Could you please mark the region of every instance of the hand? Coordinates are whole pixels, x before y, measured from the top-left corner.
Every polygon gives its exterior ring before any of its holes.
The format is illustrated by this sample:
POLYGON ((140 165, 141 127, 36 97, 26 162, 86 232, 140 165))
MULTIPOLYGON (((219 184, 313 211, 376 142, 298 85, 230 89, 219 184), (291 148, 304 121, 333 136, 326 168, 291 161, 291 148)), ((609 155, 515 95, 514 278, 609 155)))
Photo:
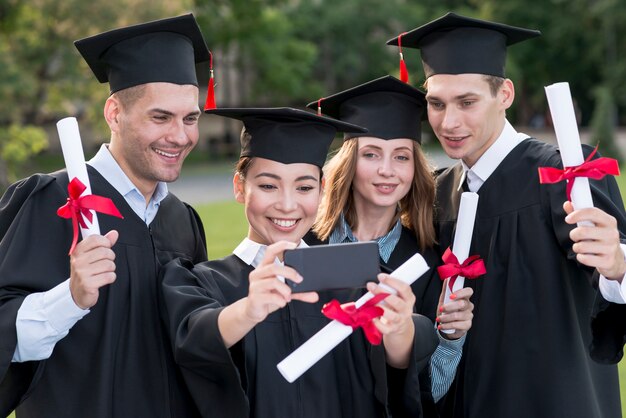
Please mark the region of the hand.
POLYGON ((455 332, 450 334, 444 333, 440 334, 445 338, 451 340, 459 339, 466 334, 471 327, 472 323, 474 305, 470 300, 474 290, 468 287, 461 289, 450 295, 451 301, 444 305, 443 303, 445 294, 449 279, 445 279, 437 310, 438 315, 436 321, 438 324, 437 328, 440 330, 455 330, 455 332))
MULTIPOLYGON (((383 341, 385 348, 388 364, 396 368, 407 368, 412 348, 415 331, 414 325, 412 317, 414 304, 416 299, 409 285, 386 274, 382 273, 378 275, 379 282, 397 290, 397 295, 390 294, 380 305, 384 310, 384 314, 379 318, 374 319, 373 322, 377 328, 383 335, 383 341)), ((367 283, 367 289, 374 294, 385 293, 388 291, 374 283, 367 283)))
POLYGON ((318 301, 318 296, 316 292, 309 292, 292 294, 291 289, 288 285, 280 281, 277 276, 281 276, 297 283, 301 282, 302 278, 295 269, 273 262, 277 257, 281 260, 285 250, 297 248, 293 242, 280 241, 267 247, 264 257, 259 265, 249 276, 249 290, 244 311, 245 316, 254 323, 258 323, 262 321, 271 313, 283 307, 292 300, 299 300, 310 303, 318 301))
POLYGON ((574 210, 573 205, 569 201, 564 203, 563 207, 567 215, 565 221, 569 224, 575 224, 582 221, 591 221, 595 226, 580 225, 573 229, 570 233, 570 237, 574 243, 572 248, 576 255, 577 260, 582 264, 596 268, 600 274, 610 280, 621 281, 626 273, 626 263, 623 252, 620 246, 620 234, 617 228, 617 222, 615 218, 598 208, 589 208, 574 210))
POLYGON ((115 268, 115 254, 112 249, 119 236, 118 231, 112 230, 104 236, 94 235, 88 237, 80 242, 74 250, 70 258, 70 265, 71 269, 70 280, 70 291, 74 301, 79 308, 84 309, 89 309, 97 303, 99 295, 99 289, 103 286, 113 283, 116 279, 115 268))

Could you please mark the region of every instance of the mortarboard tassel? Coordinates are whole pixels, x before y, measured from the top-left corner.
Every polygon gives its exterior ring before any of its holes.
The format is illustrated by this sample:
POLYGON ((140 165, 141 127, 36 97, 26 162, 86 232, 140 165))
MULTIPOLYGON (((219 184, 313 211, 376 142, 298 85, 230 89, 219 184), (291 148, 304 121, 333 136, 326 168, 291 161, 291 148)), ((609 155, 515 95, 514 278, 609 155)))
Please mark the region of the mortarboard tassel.
POLYGON ((322 116, 321 103, 323 99, 324 98, 320 98, 318 101, 317 106, 317 114, 318 116, 322 116))
POLYGON ((408 83, 409 77, 407 68, 404 60, 402 51, 401 40, 402 36, 406 34, 406 31, 398 36, 398 44, 400 59, 400 80, 406 83, 408 83))
POLYGON ((210 52, 210 78, 208 83, 208 87, 206 100, 204 110, 216 109, 216 105, 214 89, 214 83, 213 60, 213 56, 210 52))

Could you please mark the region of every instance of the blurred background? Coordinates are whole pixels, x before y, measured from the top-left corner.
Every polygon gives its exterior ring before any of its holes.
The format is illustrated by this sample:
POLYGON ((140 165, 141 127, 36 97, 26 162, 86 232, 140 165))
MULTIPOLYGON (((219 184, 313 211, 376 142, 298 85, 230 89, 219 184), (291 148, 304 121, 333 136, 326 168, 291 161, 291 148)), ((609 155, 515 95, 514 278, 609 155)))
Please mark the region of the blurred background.
MULTIPOLYGON (((626 8, 621 0, 341 0, 110 0, 106 2, 81 0, 0 0, 0 189, 34 171, 47 171, 63 167, 54 122, 66 116, 78 117, 87 159, 109 135, 101 114, 109 88, 98 83, 73 46, 75 40, 117 27, 189 12, 193 12, 215 57, 215 75, 218 106, 302 106, 318 98, 386 74, 398 76, 398 49, 384 45, 387 40, 450 11, 543 31, 543 37, 510 47, 506 72, 516 85, 516 103, 507 116, 520 130, 541 137, 543 132, 552 133, 543 86, 566 80, 570 83, 584 139, 588 142, 599 143, 603 155, 619 156, 618 138, 626 135, 620 127, 626 124, 626 8)), ((239 125, 235 121, 206 115, 202 118, 200 143, 191 158, 191 164, 234 160, 238 152, 239 125)), ((418 50, 404 49, 411 85, 420 86, 424 82, 418 50)), ((206 92, 208 65, 198 69, 201 73, 201 100, 206 92)))
MULTIPOLYGON (((33 173, 57 170, 64 167, 55 125, 58 120, 71 115, 78 118, 87 159, 110 137, 101 113, 108 94, 108 86, 99 84, 74 47, 72 41, 113 28, 191 12, 196 16, 209 47, 213 52, 218 107, 247 106, 289 106, 303 108, 308 102, 387 74, 398 76, 398 51, 384 42, 450 11, 542 31, 542 37, 509 48, 507 74, 516 84, 516 100, 507 117, 518 130, 551 141, 554 137, 543 87, 556 82, 569 81, 584 142, 599 144, 601 154, 619 159, 626 149, 626 7, 621 0, 225 0, 0 0, 0 192, 15 180, 33 173)), ((231 167, 238 156, 240 124, 229 119, 203 115, 199 145, 189 158, 180 180, 171 189, 198 208, 207 231, 210 259, 229 254, 247 231, 242 208, 232 200, 231 167)), ((420 88, 424 80, 418 50, 404 49, 411 84, 420 88)), ((442 155, 436 140, 426 130, 424 146, 429 155, 442 155)), ((203 106, 209 72, 208 65, 200 66, 200 99, 203 106)), ((622 386, 626 386, 626 367, 621 364, 622 386)), ((617 178, 624 193, 626 181, 617 178)))

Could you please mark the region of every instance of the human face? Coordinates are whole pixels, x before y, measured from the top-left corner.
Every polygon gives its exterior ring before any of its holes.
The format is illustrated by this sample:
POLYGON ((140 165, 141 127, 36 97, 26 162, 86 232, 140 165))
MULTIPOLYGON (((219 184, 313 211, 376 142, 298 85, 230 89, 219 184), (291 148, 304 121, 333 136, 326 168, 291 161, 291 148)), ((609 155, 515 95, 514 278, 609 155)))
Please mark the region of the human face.
POLYGON ((505 121, 505 111, 513 103, 514 91, 512 82, 507 78, 495 97, 491 93, 489 85, 481 74, 462 74, 456 75, 438 74, 430 77, 427 81, 427 92, 426 96, 429 121, 444 150, 449 157, 455 159, 461 159, 471 168, 483 154, 496 140, 502 131, 505 121))
POLYGON ((198 106, 198 87, 191 85, 180 85, 169 83, 147 83, 143 94, 137 101, 126 107, 119 103, 109 104, 110 98, 105 107, 105 115, 113 132, 109 148, 113 156, 132 182, 144 195, 148 200, 159 181, 172 182, 178 178, 184 159, 197 143, 199 135, 198 130, 198 121, 200 113, 198 106))
POLYGON ((258 243, 269 245, 281 240, 298 243, 313 225, 321 197, 320 170, 316 165, 304 163, 284 164, 271 160, 254 157, 244 179, 236 173, 234 180, 234 187, 236 200, 245 205, 245 211, 249 226, 248 238, 258 243))
POLYGON ((397 208, 397 203, 409 192, 413 181, 414 171, 414 140, 403 138, 388 140, 372 137, 359 137, 358 141, 357 160, 355 176, 352 183, 354 200, 357 207, 397 208))

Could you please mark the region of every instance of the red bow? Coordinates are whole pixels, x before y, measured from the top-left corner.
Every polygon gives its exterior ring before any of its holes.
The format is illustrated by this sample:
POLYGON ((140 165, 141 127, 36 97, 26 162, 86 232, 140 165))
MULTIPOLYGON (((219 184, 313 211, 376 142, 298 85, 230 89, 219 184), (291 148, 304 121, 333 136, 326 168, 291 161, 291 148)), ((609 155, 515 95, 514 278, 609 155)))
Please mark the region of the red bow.
POLYGON ((68 192, 69 196, 66 204, 61 207, 57 210, 57 215, 66 219, 72 219, 73 233, 73 239, 69 254, 71 255, 76 245, 78 238, 78 224, 83 228, 87 228, 84 217, 91 223, 93 220, 93 215, 90 210, 124 219, 123 217, 111 199, 91 194, 80 197, 87 187, 76 177, 68 184, 68 192))
POLYGON ((437 270, 442 280, 450 276, 449 287, 451 291, 458 276, 464 277, 468 279, 474 279, 486 273, 486 269, 483 261, 478 254, 468 257, 461 265, 457 258, 448 246, 442 257, 444 264, 438 267, 437 270))
POLYGON ((546 184, 557 183, 564 180, 567 180, 566 192, 568 200, 571 200, 571 191, 576 177, 585 177, 600 181, 606 175, 620 175, 618 161, 611 158, 603 157, 592 160, 591 159, 596 152, 598 147, 597 146, 587 158, 584 163, 578 166, 566 167, 562 170, 554 167, 542 167, 538 168, 539 172, 539 179, 541 184, 546 184))
POLYGON ((376 345, 380 344, 382 340, 382 335, 373 323, 373 319, 380 317, 384 314, 383 308, 376 305, 388 296, 388 293, 379 293, 369 300, 359 308, 356 308, 353 303, 343 307, 335 299, 324 305, 322 313, 330 319, 336 320, 345 325, 351 326, 354 329, 361 327, 363 330, 367 339, 371 344, 376 345))

